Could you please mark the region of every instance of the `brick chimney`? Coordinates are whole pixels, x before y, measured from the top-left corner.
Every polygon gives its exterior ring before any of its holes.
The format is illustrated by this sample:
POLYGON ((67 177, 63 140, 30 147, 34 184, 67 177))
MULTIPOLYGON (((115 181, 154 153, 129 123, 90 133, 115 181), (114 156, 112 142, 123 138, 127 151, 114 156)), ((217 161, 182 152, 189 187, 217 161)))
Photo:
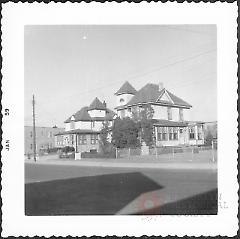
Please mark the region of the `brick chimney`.
POLYGON ((105 101, 104 99, 103 104, 106 109, 107 105, 105 101))
POLYGON ((163 83, 161 82, 159 82, 159 90, 160 92, 163 88, 164 89, 163 83))

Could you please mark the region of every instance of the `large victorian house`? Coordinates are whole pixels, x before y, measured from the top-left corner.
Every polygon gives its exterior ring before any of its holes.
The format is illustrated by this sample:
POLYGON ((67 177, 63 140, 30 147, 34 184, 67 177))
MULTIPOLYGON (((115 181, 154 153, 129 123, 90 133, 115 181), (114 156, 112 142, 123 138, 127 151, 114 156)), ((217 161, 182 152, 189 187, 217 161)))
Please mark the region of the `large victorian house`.
POLYGON ((82 108, 77 112, 69 117, 65 122, 65 131, 59 133, 55 135, 55 143, 56 147, 70 146, 74 147, 76 152, 88 152, 92 150, 99 151, 99 135, 103 125, 103 121, 108 121, 112 126, 113 118, 115 113, 106 107, 106 103, 101 101, 96 97, 90 105, 82 108))
POLYGON ((138 91, 128 82, 125 82, 119 90, 115 93, 117 100, 117 105, 116 107, 117 115, 122 118, 127 117, 132 117, 133 112, 140 111, 142 110, 144 105, 150 105, 154 112, 152 119, 153 123, 156 146, 166 146, 189 145, 200 145, 204 144, 203 126, 203 122, 190 121, 189 116, 189 111, 192 106, 163 87, 161 83, 159 85, 155 84, 148 84, 146 85, 138 91))

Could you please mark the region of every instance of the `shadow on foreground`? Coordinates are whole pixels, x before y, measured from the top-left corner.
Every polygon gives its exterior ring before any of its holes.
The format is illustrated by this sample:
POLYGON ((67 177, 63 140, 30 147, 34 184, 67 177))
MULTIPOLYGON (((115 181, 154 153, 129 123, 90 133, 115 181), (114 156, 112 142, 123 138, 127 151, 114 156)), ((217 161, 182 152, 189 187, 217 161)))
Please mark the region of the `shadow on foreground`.
POLYGON ((125 173, 86 177, 58 180, 47 182, 25 184, 25 214, 30 216, 31 215, 37 216, 38 215, 110 215, 115 214, 122 208, 128 204, 141 194, 152 191, 161 189, 162 187, 141 173, 135 172, 133 173, 125 173))
POLYGON ((169 203, 159 207, 152 208, 148 210, 142 211, 135 214, 133 215, 216 215, 218 211, 217 206, 218 208, 218 193, 217 189, 215 189, 210 191, 200 194, 181 200, 171 203, 169 203))

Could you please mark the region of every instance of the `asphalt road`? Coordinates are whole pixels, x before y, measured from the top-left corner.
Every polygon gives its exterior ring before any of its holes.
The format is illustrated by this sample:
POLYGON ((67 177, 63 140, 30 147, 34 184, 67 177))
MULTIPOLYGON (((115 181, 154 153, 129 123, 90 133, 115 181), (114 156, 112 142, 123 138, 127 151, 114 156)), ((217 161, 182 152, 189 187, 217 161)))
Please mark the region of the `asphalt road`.
POLYGON ((25 164, 25 215, 102 215, 125 214, 156 214, 193 215, 204 214, 208 215, 217 213, 217 175, 216 171, 206 170, 176 170, 115 168, 87 167, 59 165, 29 164, 25 164))

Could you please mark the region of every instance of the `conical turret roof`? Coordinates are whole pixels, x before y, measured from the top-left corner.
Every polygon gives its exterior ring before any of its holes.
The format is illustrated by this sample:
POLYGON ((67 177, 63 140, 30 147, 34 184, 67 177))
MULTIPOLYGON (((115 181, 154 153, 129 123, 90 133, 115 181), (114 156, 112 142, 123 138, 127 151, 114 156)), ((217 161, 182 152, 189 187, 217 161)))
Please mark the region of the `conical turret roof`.
POLYGON ((126 94, 133 94, 133 95, 137 92, 133 86, 127 81, 121 86, 121 87, 115 94, 115 95, 126 94))
POLYGON ((95 110, 93 109, 101 110, 105 110, 106 108, 106 106, 96 97, 90 105, 88 109, 89 110, 95 110))

